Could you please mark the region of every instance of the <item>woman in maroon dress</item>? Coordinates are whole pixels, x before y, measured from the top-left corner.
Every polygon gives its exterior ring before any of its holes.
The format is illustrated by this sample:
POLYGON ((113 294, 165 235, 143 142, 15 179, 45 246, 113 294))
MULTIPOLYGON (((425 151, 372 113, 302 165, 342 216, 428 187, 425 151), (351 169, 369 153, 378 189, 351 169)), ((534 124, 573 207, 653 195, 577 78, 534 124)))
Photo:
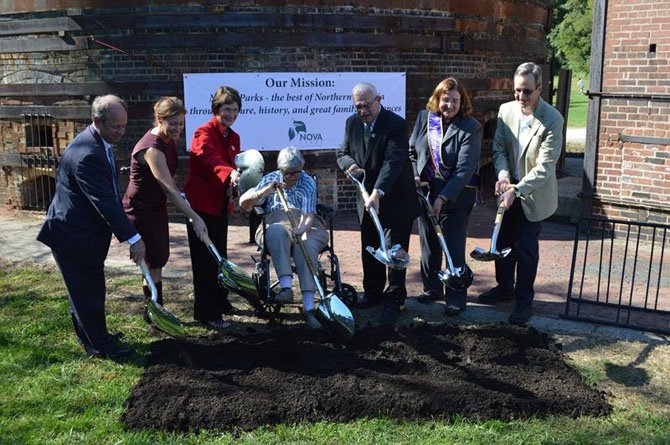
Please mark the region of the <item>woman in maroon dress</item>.
MULTIPOLYGON (((176 143, 183 131, 186 111, 182 101, 176 97, 163 97, 154 104, 154 127, 147 132, 134 147, 131 156, 130 181, 123 199, 123 203, 126 213, 137 229, 146 245, 146 260, 153 280, 158 291, 158 303, 163 305, 162 284, 162 269, 167 262, 169 255, 168 214, 166 205, 168 197, 176 208, 190 219, 195 233, 201 240, 208 231, 202 219, 188 204, 183 198, 173 179, 177 169, 177 152, 176 143)), ((151 297, 150 287, 145 282, 143 289, 146 300, 151 297)))

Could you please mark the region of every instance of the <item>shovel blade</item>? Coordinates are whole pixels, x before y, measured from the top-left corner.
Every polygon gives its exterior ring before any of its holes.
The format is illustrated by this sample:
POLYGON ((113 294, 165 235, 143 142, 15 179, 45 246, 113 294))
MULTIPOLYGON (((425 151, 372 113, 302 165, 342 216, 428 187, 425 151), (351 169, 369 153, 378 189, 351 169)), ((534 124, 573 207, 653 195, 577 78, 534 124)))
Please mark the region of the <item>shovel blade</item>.
POLYGON ((156 327, 170 336, 178 338, 185 337, 186 335, 185 331, 181 323, 177 317, 162 306, 150 299, 147 302, 149 318, 156 327))
POLYGON ((437 275, 444 284, 451 289, 458 290, 467 289, 471 285, 475 278, 475 275, 467 264, 464 265, 454 270, 453 274, 447 269, 437 273, 437 275))
POLYGON ((245 272, 242 268, 231 262, 223 259, 219 269, 219 280, 221 285, 234 292, 256 292, 256 288, 252 277, 245 272))
POLYGON ((474 259, 474 260, 487 262, 496 260, 499 256, 494 253, 480 247, 476 247, 470 254, 470 257, 474 259))
POLYGON ((474 279, 474 275, 468 267, 468 270, 463 272, 461 275, 456 275, 452 274, 447 270, 442 271, 438 273, 438 277, 445 285, 451 289, 456 290, 461 290, 466 289, 470 287, 474 279))
POLYGON ((336 294, 330 294, 320 302, 317 308, 316 315, 320 322, 335 336, 345 341, 349 341, 353 338, 355 330, 355 321, 353 315, 350 310, 336 294))
POLYGON ((405 260, 401 260, 390 258, 388 254, 380 249, 375 249, 370 246, 366 246, 366 250, 376 258, 380 262, 386 266, 390 268, 399 270, 406 269, 409 263, 409 259, 405 260))
POLYGON ((259 296, 259 290, 252 276, 249 276, 242 268, 227 260, 223 260, 219 268, 218 281, 221 286, 241 296, 256 310, 262 313, 266 310, 259 296))

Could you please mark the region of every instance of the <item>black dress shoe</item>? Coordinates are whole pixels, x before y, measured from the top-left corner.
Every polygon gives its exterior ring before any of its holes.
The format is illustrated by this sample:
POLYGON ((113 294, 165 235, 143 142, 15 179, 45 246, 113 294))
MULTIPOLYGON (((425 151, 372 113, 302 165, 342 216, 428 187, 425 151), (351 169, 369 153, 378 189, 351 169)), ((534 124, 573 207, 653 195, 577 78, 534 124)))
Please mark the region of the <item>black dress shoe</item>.
POLYGON ((134 350, 130 348, 117 346, 113 348, 109 348, 105 351, 104 356, 111 359, 116 359, 128 356, 133 354, 134 350))
POLYGON ((510 290, 503 290, 498 287, 494 287, 478 296, 479 301, 489 304, 497 303, 502 301, 514 299, 514 292, 510 290))
POLYGON ((532 305, 524 305, 520 306, 517 306, 512 313, 509 318, 509 323, 514 325, 521 326, 525 326, 526 324, 533 314, 532 309, 532 305))
POLYGON ((442 299, 443 297, 438 295, 426 293, 425 292, 423 293, 417 297, 417 301, 420 303, 426 304, 434 302, 442 299))
POLYGON ((236 315, 240 313, 240 311, 236 308, 227 300, 225 300, 222 307, 222 313, 226 315, 236 315))
POLYGON ((362 309, 374 307, 382 304, 382 299, 381 297, 373 298, 368 298, 364 296, 360 298, 356 304, 357 309, 358 308, 364 308, 362 309))
POLYGON ((86 344, 84 345, 86 352, 89 357, 96 357, 103 358, 116 359, 128 356, 134 353, 132 349, 124 347, 119 346, 110 339, 105 346, 100 348, 97 348, 86 344))
POLYGON ((462 312, 464 311, 464 308, 459 307, 454 305, 449 305, 445 307, 445 315, 451 317, 457 316, 462 312))

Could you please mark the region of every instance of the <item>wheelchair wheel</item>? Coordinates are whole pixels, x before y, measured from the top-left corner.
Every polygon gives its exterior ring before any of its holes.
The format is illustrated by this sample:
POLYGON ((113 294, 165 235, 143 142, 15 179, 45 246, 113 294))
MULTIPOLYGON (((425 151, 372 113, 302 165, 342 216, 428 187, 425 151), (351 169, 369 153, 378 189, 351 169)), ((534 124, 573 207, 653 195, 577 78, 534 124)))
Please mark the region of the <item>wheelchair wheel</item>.
POLYGON ((252 305, 255 310, 256 315, 261 318, 272 320, 279 311, 279 305, 271 303, 274 299, 274 291, 271 289, 267 289, 268 285, 266 277, 261 267, 257 267, 253 273, 252 278, 256 286, 258 296, 253 299, 253 304, 252 305))
POLYGON ((332 292, 337 295, 344 304, 350 309, 354 309, 358 300, 358 293, 354 287, 346 283, 342 283, 340 290, 336 287, 333 288, 332 292))

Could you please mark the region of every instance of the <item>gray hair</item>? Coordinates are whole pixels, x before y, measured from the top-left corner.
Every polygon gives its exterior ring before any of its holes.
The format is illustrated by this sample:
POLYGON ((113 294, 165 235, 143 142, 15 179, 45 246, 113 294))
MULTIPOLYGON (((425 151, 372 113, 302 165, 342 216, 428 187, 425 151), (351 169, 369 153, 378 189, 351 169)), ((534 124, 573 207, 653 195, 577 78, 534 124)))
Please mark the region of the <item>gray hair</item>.
POLYGON ((364 95, 367 93, 371 94, 372 98, 376 98, 379 94, 376 88, 373 84, 365 82, 361 82, 354 86, 352 90, 352 95, 364 95))
POLYGON ((121 105, 127 113, 127 105, 122 99, 115 95, 110 94, 96 97, 93 101, 91 111, 92 119, 97 117, 101 120, 105 120, 107 114, 112 106, 117 105, 121 105))
POLYGON ((540 67, 534 63, 530 62, 526 62, 518 66, 514 74, 514 77, 520 76, 524 76, 529 74, 533 75, 536 87, 542 84, 542 71, 540 67))
POLYGON ((305 161, 303 156, 298 148, 292 147, 287 147, 280 151, 277 157, 277 165, 279 169, 302 169, 304 165, 305 161))

